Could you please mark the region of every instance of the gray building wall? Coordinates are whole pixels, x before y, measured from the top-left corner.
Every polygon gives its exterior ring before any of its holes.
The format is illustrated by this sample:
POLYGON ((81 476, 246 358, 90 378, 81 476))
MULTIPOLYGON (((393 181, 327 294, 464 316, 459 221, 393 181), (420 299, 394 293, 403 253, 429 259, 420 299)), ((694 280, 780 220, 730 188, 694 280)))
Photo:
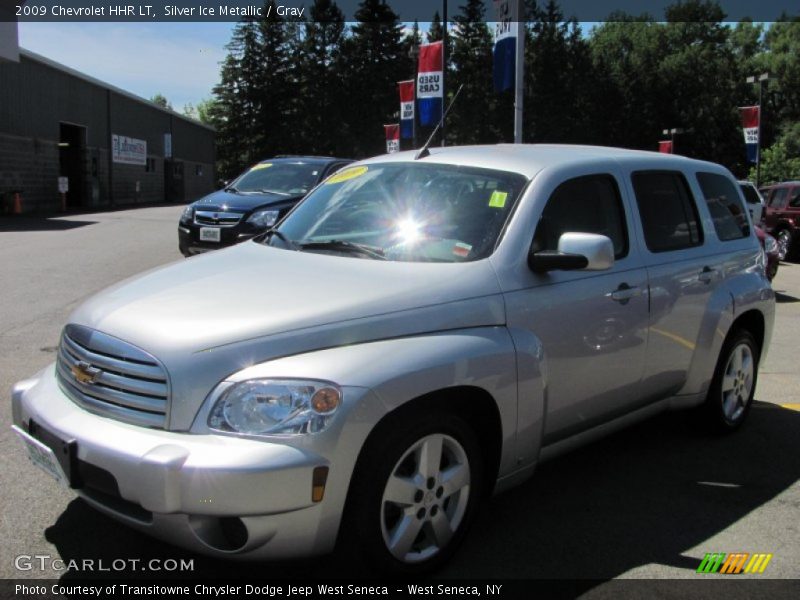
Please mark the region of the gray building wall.
POLYGON ((77 169, 73 163, 72 172, 80 171, 75 186, 71 180, 70 206, 91 208, 152 202, 189 202, 213 190, 215 153, 213 130, 205 126, 22 49, 19 63, 0 62, 0 201, 11 192, 22 190, 24 213, 60 210, 61 200, 57 186, 59 172, 63 170, 59 145, 62 124, 77 126, 83 140, 77 169), (147 143, 148 165, 130 165, 110 161, 112 134, 143 140, 147 143), (164 135, 172 133, 173 158, 165 157, 164 135))
POLYGON ((18 32, 16 18, 16 4, 21 4, 24 2, 17 2, 13 3, 0 1, 0 62, 5 60, 14 61, 19 61, 18 36, 18 32))

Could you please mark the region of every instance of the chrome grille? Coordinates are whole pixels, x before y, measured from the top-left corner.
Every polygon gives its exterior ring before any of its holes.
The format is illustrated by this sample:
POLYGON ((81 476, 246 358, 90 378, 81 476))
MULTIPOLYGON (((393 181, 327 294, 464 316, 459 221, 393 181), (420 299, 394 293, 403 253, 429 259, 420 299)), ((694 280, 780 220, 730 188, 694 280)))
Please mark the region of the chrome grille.
POLYGON ((57 376, 63 390, 77 404, 91 412, 128 423, 157 428, 166 428, 169 400, 169 382, 165 369, 153 356, 126 342, 83 326, 67 325, 63 330, 57 361, 57 376))
POLYGON ((239 223, 243 215, 240 213, 227 212, 209 211, 202 211, 196 210, 194 219, 196 225, 209 225, 221 227, 232 227, 239 223))

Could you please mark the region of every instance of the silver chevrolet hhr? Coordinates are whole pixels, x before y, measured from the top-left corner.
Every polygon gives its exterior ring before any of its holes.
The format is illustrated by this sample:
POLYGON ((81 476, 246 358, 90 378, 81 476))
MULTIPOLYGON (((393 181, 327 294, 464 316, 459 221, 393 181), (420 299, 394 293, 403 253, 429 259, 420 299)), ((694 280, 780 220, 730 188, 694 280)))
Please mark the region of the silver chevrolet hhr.
POLYGON ((357 163, 325 180, 272 231, 241 245, 150 271, 95 295, 74 313, 63 330, 57 362, 13 388, 13 419, 32 460, 105 514, 164 540, 218 557, 281 558, 329 552, 340 535, 352 536, 378 569, 414 573, 437 567, 453 553, 484 497, 526 479, 538 463, 627 424, 674 407, 693 407, 719 431, 735 430, 747 416, 774 320, 774 294, 765 276, 762 254, 736 181, 719 165, 669 155, 598 147, 501 145, 432 149, 425 157, 402 152, 357 163))

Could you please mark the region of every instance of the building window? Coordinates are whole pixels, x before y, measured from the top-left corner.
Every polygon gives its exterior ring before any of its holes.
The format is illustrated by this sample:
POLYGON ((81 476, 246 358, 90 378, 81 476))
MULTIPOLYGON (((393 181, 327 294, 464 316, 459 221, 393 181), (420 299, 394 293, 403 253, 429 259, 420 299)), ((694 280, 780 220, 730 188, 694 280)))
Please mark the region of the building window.
POLYGON ((203 167, 201 164, 197 164, 195 168, 196 176, 200 177, 203 176, 203 167))
POLYGON ((146 160, 145 171, 148 172, 155 172, 156 170, 156 162, 155 158, 147 158, 146 160))

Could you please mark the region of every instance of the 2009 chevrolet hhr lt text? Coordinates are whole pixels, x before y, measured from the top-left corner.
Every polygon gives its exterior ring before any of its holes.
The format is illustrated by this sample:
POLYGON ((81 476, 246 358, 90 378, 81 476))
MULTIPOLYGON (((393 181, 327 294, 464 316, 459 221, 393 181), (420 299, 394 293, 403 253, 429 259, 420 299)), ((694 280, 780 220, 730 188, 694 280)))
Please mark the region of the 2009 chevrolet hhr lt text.
POLYGON ((94 296, 73 313, 63 331, 57 362, 13 388, 13 420, 32 458, 103 513, 172 543, 217 556, 281 558, 330 552, 339 536, 352 536, 378 569, 415 573, 441 565, 462 539, 482 498, 524 480, 539 462, 626 424, 670 408, 695 406, 709 423, 722 431, 736 429, 747 416, 774 320, 774 294, 764 274, 764 260, 735 178, 718 165, 670 155, 596 147, 503 145, 491 147, 454 147, 380 157, 346 167, 315 188, 276 228, 244 244, 144 273, 94 296))

